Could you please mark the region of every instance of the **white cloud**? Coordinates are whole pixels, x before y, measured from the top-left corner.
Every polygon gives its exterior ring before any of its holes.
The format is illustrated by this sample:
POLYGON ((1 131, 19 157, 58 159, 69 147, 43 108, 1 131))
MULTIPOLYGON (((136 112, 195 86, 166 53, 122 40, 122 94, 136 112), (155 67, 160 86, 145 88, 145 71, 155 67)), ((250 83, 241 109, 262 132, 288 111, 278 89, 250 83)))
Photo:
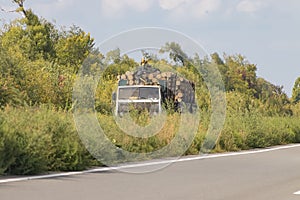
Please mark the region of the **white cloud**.
POLYGON ((208 14, 212 12, 218 11, 221 7, 221 1, 219 0, 203 0, 199 1, 196 2, 199 2, 192 6, 193 9, 192 9, 194 17, 199 18, 205 17, 208 14))
MULTIPOLYGON (((65 8, 73 4, 75 2, 72 0, 58 0, 54 2, 54 4, 56 7, 64 9, 65 8)), ((51 5, 51 3, 48 3, 48 5, 51 5)))
POLYGON ((111 17, 118 17, 122 16, 127 12, 131 10, 138 12, 145 12, 150 10, 154 3, 158 4, 161 9, 165 11, 172 17, 185 19, 188 18, 203 18, 208 14, 219 10, 222 0, 101 0, 101 9, 104 16, 111 17))
POLYGON ((123 0, 125 4, 126 2, 128 6, 139 12, 142 12, 146 11, 151 8, 153 1, 151 0, 123 0))
POLYGON ((153 1, 154 0, 102 0, 101 3, 101 8, 104 15, 109 17, 118 16, 122 15, 128 8, 131 9, 132 9, 138 12, 142 12, 146 11, 151 8, 153 1))
POLYGON ((123 5, 122 1, 118 0, 102 0, 101 4, 102 8, 102 10, 104 13, 104 14, 108 15, 112 15, 118 12, 122 9, 123 5))
POLYGON ((54 15, 52 14, 58 11, 63 11, 67 9, 73 5, 74 4, 74 0, 59 0, 51 1, 47 0, 47 1, 36 2, 34 3, 30 1, 28 1, 28 6, 26 3, 25 6, 27 8, 31 8, 39 13, 43 14, 44 15, 54 15))
POLYGON ((159 6, 163 9, 168 10, 172 10, 179 7, 181 5, 185 3, 187 3, 190 1, 188 0, 159 0, 159 6))
POLYGON ((266 1, 260 0, 245 0, 241 1, 236 7, 237 11, 241 12, 250 13, 254 13, 258 11, 266 6, 266 1))
POLYGON ((164 10, 168 10, 168 13, 169 11, 171 17, 179 20, 180 19, 194 19, 192 18, 200 19, 204 18, 210 14, 211 13, 220 10, 220 5, 221 7, 222 0, 159 0, 159 6, 164 10))

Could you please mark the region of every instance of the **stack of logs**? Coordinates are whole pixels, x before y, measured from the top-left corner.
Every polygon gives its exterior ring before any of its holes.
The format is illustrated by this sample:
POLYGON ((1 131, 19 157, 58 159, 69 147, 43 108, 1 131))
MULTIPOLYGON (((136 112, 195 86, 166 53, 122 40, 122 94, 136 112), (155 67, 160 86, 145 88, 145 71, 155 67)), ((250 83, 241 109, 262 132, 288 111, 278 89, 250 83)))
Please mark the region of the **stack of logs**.
POLYGON ((151 65, 145 65, 147 66, 142 66, 137 69, 137 71, 133 72, 128 71, 124 74, 118 76, 119 82, 119 86, 130 85, 161 85, 161 91, 163 100, 167 99, 179 102, 190 103, 192 104, 195 103, 195 84, 179 76, 175 73, 169 72, 162 72, 159 70, 150 66, 151 65))

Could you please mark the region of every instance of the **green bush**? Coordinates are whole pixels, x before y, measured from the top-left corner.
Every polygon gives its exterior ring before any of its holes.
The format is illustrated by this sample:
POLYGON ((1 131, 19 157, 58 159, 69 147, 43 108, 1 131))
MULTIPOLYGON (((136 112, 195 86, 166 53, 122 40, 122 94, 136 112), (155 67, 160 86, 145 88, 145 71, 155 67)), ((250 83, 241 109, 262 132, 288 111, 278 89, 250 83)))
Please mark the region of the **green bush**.
POLYGON ((16 112, 15 108, 14 110, 6 110, 7 112, 3 113, 4 121, 1 125, 1 129, 4 145, 3 145, 0 157, 5 158, 4 161, 6 166, 2 173, 17 174, 33 174, 40 173, 47 170, 47 159, 48 151, 47 146, 48 142, 46 137, 38 132, 32 123, 34 121, 27 115, 25 115, 29 113, 16 112), (21 116, 22 120, 19 119, 21 116))
POLYGON ((9 170, 9 168, 14 162, 16 157, 15 156, 15 143, 16 143, 13 139, 13 138, 8 135, 4 128, 5 124, 4 118, 3 117, 1 112, 0 119, 0 174, 2 174, 9 170))
MULTIPOLYGON (((81 143, 76 130, 71 113, 63 110, 58 110, 48 106, 42 106, 38 107, 30 107, 16 108, 6 107, 0 111, 0 174, 37 174, 49 171, 58 171, 81 170, 94 165, 100 165, 101 163, 93 158, 81 143)), ((236 151, 253 148, 261 148, 276 145, 300 142, 300 131, 299 116, 293 116, 288 117, 278 116, 268 117, 253 111, 243 112, 245 111, 228 111, 224 127, 219 138, 215 151, 236 151)), ((137 128, 133 125, 129 127, 128 119, 122 118, 120 122, 124 125, 127 130, 123 131, 115 121, 114 117, 103 114, 98 114, 98 119, 109 140, 119 147, 130 152, 143 153, 152 152, 160 149, 168 145, 173 139, 178 129, 180 114, 176 113, 168 115, 162 127, 159 123, 149 124, 150 117, 146 113, 131 113, 129 120, 142 128, 150 126, 150 130, 159 130, 156 135, 146 138, 141 138, 130 136, 124 133, 137 128)), ((191 145, 185 153, 185 155, 198 154, 203 144, 210 120, 209 113, 202 113, 198 131, 191 145)), ((169 149, 170 156, 174 155, 186 147, 181 146, 187 138, 184 136, 178 140, 178 149, 169 149)), ((123 155, 114 154, 110 156, 113 160, 123 155)), ((189 129, 189 123, 184 123, 186 127, 185 130, 189 129)), ((97 150, 106 151, 97 145, 97 150)), ((158 122, 164 120, 157 118, 158 122)))
POLYGON ((234 111, 231 111, 227 116, 225 124, 218 142, 218 146, 219 150, 232 151, 254 148, 262 148, 270 146, 286 144, 290 143, 299 142, 300 128, 299 123, 299 119, 296 117, 291 117, 275 116, 271 117, 265 116, 256 112, 250 112, 246 113, 234 111))
POLYGON ((48 171, 82 170, 96 163, 81 143, 75 129, 71 113, 60 111, 45 107, 33 108, 26 107, 28 108, 7 108, 1 112, 0 129, 0 174, 36 174, 48 171))

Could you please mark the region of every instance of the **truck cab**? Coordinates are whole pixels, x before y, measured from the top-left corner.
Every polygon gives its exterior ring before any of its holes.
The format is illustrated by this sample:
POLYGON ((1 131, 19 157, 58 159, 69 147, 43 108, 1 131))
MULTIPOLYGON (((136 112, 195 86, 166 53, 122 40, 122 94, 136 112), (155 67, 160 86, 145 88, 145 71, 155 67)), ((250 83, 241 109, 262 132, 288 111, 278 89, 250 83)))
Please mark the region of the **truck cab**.
POLYGON ((153 115, 160 113, 162 109, 161 106, 162 103, 160 86, 158 85, 127 85, 123 86, 118 86, 115 99, 116 102, 115 115, 119 115, 121 116, 128 112, 132 109, 145 110, 145 109, 151 114, 155 114, 153 115))

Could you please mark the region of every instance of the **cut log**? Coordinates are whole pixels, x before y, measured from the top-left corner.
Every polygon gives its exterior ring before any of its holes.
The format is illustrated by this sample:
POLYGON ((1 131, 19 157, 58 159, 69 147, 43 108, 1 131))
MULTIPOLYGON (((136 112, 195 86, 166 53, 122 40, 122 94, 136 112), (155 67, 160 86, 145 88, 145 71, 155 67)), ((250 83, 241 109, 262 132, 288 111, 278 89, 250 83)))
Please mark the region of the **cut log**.
POLYGON ((149 74, 148 77, 151 81, 154 77, 154 75, 153 74, 149 74))
POLYGON ((195 97, 194 87, 193 83, 179 76, 175 73, 171 72, 162 72, 162 73, 158 70, 151 70, 144 67, 134 72, 127 71, 124 75, 118 75, 119 85, 161 85, 162 89, 161 90, 163 98, 167 98, 169 99, 176 100, 179 102, 194 103, 195 97))
POLYGON ((127 74, 127 79, 129 80, 133 80, 134 79, 133 75, 129 74, 128 76, 127 74))
POLYGON ((155 78, 153 78, 152 81, 155 85, 156 84, 158 83, 158 80, 155 78))
POLYGON ((121 77, 121 79, 126 80, 127 79, 125 74, 122 74, 121 77))
POLYGON ((126 71, 125 74, 127 76, 132 75, 132 72, 128 71, 126 71))

